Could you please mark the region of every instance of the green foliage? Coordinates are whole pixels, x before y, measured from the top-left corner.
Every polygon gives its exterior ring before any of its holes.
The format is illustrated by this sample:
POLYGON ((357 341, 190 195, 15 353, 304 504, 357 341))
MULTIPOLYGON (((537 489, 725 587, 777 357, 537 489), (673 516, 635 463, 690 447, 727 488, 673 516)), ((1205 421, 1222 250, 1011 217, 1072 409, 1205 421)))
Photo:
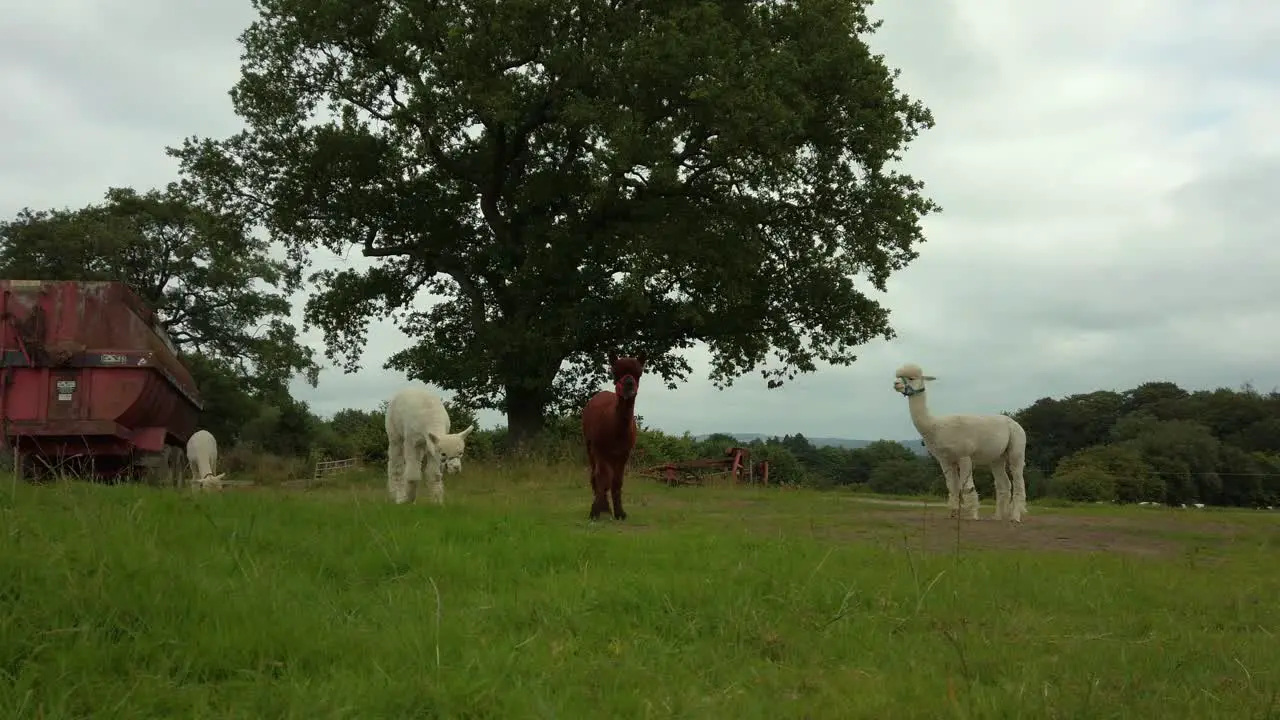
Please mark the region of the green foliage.
POLYGON ((241 443, 256 450, 290 456, 309 456, 316 432, 321 422, 310 411, 306 403, 293 398, 282 392, 262 397, 256 415, 241 428, 239 439, 241 443))
POLYGON ((242 428, 259 414, 261 407, 259 399, 247 389, 235 371, 225 363, 199 353, 187 353, 181 358, 201 393, 204 407, 200 423, 201 427, 210 431, 225 448, 241 441, 242 428))
POLYGON ((899 495, 920 495, 946 493, 945 479, 938 465, 932 458, 907 457, 895 457, 881 462, 873 467, 867 485, 869 489, 877 493, 899 495))
POLYGON ((246 224, 235 215, 214 213, 195 202, 188 191, 175 184, 140 195, 131 188, 110 188, 105 203, 76 210, 20 211, 14 220, 0 223, 0 276, 36 280, 124 280, 160 317, 168 335, 183 355, 198 355, 234 369, 240 381, 259 391, 280 388, 301 371, 314 386, 318 369, 311 349, 301 345, 288 318, 291 306, 284 292, 298 289, 297 276, 286 263, 270 258, 268 241, 253 238, 246 224))
POLYGON ((1104 502, 1112 500, 1116 495, 1116 477, 1104 468, 1091 465, 1078 465, 1056 471, 1050 486, 1051 496, 1078 502, 1104 502))
POLYGON ((316 457, 324 459, 336 459, 357 458, 366 463, 384 463, 387 459, 387 440, 385 428, 385 407, 375 411, 348 409, 341 410, 322 425, 316 443, 316 457))
POLYGON ((637 442, 634 452, 635 464, 654 464, 693 460, 699 457, 698 449, 688 432, 681 436, 673 436, 654 429, 641 428, 638 433, 637 442))
POLYGON ((1118 421, 1113 435, 1118 440, 1128 440, 1134 443, 1152 469, 1162 477, 1165 487, 1165 501, 1170 504, 1180 504, 1198 501, 1216 503, 1222 491, 1222 480, 1216 473, 1220 451, 1220 443, 1205 425, 1188 420, 1158 420, 1152 415, 1135 415, 1125 417, 1118 421))
POLYGON ((1261 394, 1252 387, 1187 392, 1171 382, 1149 382, 1122 393, 1100 391, 1059 399, 1043 398, 1014 415, 1028 432, 1028 455, 1034 471, 1056 470, 1051 486, 1061 485, 1055 474, 1086 467, 1099 470, 1114 480, 1116 502, 1162 501, 1175 505, 1197 502, 1211 505, 1274 506, 1278 477, 1265 458, 1280 451, 1280 393, 1261 394))
POLYGON ((751 447, 752 451, 752 462, 767 461, 769 465, 769 484, 790 485, 797 485, 804 484, 811 479, 807 468, 793 453, 787 446, 779 443, 753 443, 751 447))
POLYGON ((320 246, 344 255, 354 246, 382 262, 367 270, 323 271, 312 278, 322 290, 307 305, 306 318, 324 331, 330 357, 356 368, 370 318, 391 315, 416 343, 391 358, 388 365, 453 392, 462 403, 505 411, 515 441, 526 441, 551 416, 577 408, 605 376, 604 353, 611 348, 648 351, 648 371, 674 385, 691 370, 676 352, 703 340, 713 353, 711 379, 719 386, 757 368, 773 387, 822 361, 848 365, 857 347, 876 337, 892 338, 887 312, 854 278, 882 291, 889 276, 915 258, 922 217, 938 208, 921 194, 922 183, 891 168, 911 139, 933 124, 930 111, 895 88, 895 73, 864 42, 874 28, 860 0, 801 3, 568 4, 537 0, 420 5, 348 0, 260 0, 259 17, 243 35, 243 73, 231 97, 248 130, 222 141, 190 139, 175 153, 211 204, 260 221, 300 261, 320 246), (423 290, 446 299, 425 310, 409 309, 423 290))
POLYGON ((1077 450, 1108 441, 1109 432, 1124 407, 1124 397, 1118 393, 1107 391, 1097 391, 1089 394, 1074 395, 1064 400, 1043 398, 1015 414, 1014 418, 1029 432, 1028 449, 1028 463, 1045 471, 1052 470, 1062 458, 1077 450))
POLYGON ((864 447, 847 452, 849 458, 848 473, 844 482, 856 484, 868 483, 876 467, 882 464, 897 461, 907 461, 914 460, 918 457, 900 443, 889 440, 877 440, 864 447))
POLYGON ((1145 460, 1141 447, 1131 441, 1118 444, 1090 446, 1063 459, 1055 470, 1052 494, 1065 499, 1130 503, 1163 500, 1165 485, 1145 460))

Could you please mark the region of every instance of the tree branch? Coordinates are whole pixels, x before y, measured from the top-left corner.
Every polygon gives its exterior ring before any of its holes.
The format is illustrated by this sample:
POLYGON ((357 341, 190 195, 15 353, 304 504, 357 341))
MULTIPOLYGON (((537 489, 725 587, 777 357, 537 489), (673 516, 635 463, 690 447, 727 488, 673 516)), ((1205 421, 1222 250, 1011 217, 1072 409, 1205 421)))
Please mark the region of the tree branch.
MULTIPOLYGON (((460 261, 446 257, 438 253, 425 251, 417 244, 404 244, 402 245, 379 248, 365 247, 361 254, 365 257, 382 257, 405 256, 422 265, 422 281, 413 288, 410 297, 430 278, 439 273, 446 274, 458 284, 463 295, 471 304, 472 321, 477 328, 486 326, 488 322, 487 304, 484 294, 484 288, 478 285, 460 261)), ((492 286, 497 278, 491 278, 485 274, 480 275, 492 286)))

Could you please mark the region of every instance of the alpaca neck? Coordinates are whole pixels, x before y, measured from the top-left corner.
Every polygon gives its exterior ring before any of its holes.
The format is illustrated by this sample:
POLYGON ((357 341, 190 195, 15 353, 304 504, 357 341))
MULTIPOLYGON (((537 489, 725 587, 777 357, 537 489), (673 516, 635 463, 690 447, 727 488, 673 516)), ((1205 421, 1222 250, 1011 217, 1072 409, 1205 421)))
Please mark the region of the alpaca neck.
POLYGON ((629 426, 634 414, 635 398, 626 399, 618 395, 618 399, 615 410, 618 423, 619 432, 624 434, 629 426))
POLYGON ((910 414, 913 424, 922 437, 927 439, 933 435, 936 427, 936 422, 929 412, 924 392, 922 390, 908 397, 910 414))

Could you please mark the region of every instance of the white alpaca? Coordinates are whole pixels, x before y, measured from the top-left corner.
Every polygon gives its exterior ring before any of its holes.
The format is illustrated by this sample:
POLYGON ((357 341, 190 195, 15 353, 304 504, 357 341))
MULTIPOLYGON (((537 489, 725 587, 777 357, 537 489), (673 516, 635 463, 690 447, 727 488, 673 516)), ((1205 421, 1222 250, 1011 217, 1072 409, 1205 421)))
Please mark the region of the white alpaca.
POLYGON ((215 474, 217 462, 217 443, 215 438, 208 430, 198 430, 189 438, 186 448, 186 452, 189 465, 193 473, 193 482, 196 487, 219 484, 225 474, 215 474))
POLYGON ((996 517, 1021 524, 1023 514, 1027 512, 1024 474, 1026 441, 1025 431, 1014 419, 1003 415, 962 415, 930 416, 924 395, 926 380, 935 380, 933 376, 925 376, 918 365, 907 364, 897 370, 894 389, 908 398, 911 418, 931 455, 939 462, 947 481, 948 489, 948 505, 954 518, 960 510, 960 494, 964 495, 964 509, 970 519, 978 520, 979 500, 973 481, 973 467, 989 467, 994 477, 997 501, 996 517))
POLYGON ((397 392, 388 405, 385 423, 388 440, 388 492, 395 503, 415 502, 419 480, 425 471, 432 501, 441 505, 444 500, 443 475, 445 471, 460 472, 466 437, 474 430, 474 425, 458 433, 449 434, 450 421, 442 400, 424 387, 415 385, 406 387, 397 392))

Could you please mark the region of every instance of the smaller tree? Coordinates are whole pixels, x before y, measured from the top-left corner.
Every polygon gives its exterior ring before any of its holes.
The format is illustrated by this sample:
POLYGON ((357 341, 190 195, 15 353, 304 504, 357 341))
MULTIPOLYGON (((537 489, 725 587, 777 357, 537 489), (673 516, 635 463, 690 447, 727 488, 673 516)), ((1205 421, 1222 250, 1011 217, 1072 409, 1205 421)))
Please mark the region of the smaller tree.
POLYGON ((829 445, 818 448, 816 465, 810 468, 811 473, 818 477, 821 485, 830 486, 846 484, 850 481, 849 470, 851 459, 851 449, 829 445))
POLYGON ((299 287, 298 273, 285 262, 271 258, 268 242, 252 237, 248 224, 236 216, 211 212, 197 204, 185 188, 171 183, 164 191, 152 190, 142 195, 130 188, 109 188, 105 203, 74 210, 20 211, 14 220, 0 223, 0 276, 37 280, 113 280, 126 282, 160 317, 167 334, 184 356, 194 353, 226 365, 254 391, 272 392, 286 385, 295 374, 302 373, 313 386, 320 370, 311 349, 301 344, 289 319, 291 305, 285 293, 299 287))
POLYGON ((372 411, 349 408, 337 411, 323 426, 318 443, 321 453, 333 459, 355 457, 369 463, 385 462, 387 458, 387 438, 385 432, 385 411, 381 409, 372 411))
MULTIPOLYGON (((1203 424, 1186 420, 1160 420, 1144 412, 1136 412, 1121 419, 1111 433, 1116 440, 1129 441, 1140 451, 1154 473, 1159 475, 1164 479, 1166 504, 1174 505, 1198 501, 1210 504, 1221 504, 1222 480, 1217 473, 1221 448, 1221 444, 1203 424)), ((1153 386, 1162 387, 1166 384, 1149 384, 1143 387, 1153 386)))
POLYGON ((725 433, 713 433, 696 442, 694 450, 697 458, 715 458, 722 457, 725 450, 730 447, 740 446, 745 444, 735 437, 725 433))
POLYGON ((769 480, 771 484, 804 484, 809 478, 804 467, 791 451, 784 445, 778 442, 769 442, 765 443, 751 443, 752 461, 757 462, 763 460, 769 462, 769 480))
POLYGON ((310 454, 322 424, 310 410, 307 403, 294 399, 285 390, 262 396, 258 414, 243 427, 240 434, 240 441, 257 450, 284 456, 303 457, 310 454))
POLYGON ((1259 505, 1275 507, 1280 504, 1280 454, 1272 453, 1253 452, 1251 456, 1260 475, 1260 490, 1258 500, 1259 505))
POLYGON ((1078 465, 1055 472, 1051 480, 1050 494, 1055 497, 1078 502, 1112 502, 1115 497, 1115 477, 1104 468, 1091 465, 1078 465))
POLYGON ((1129 503, 1145 501, 1160 501, 1165 493, 1164 483, 1144 458, 1141 448, 1131 441, 1112 445, 1099 445, 1083 449, 1063 459, 1059 464, 1054 477, 1061 473, 1069 474, 1081 468, 1093 468, 1105 471, 1110 478, 1107 484, 1114 488, 1112 495, 1095 499, 1129 503))

